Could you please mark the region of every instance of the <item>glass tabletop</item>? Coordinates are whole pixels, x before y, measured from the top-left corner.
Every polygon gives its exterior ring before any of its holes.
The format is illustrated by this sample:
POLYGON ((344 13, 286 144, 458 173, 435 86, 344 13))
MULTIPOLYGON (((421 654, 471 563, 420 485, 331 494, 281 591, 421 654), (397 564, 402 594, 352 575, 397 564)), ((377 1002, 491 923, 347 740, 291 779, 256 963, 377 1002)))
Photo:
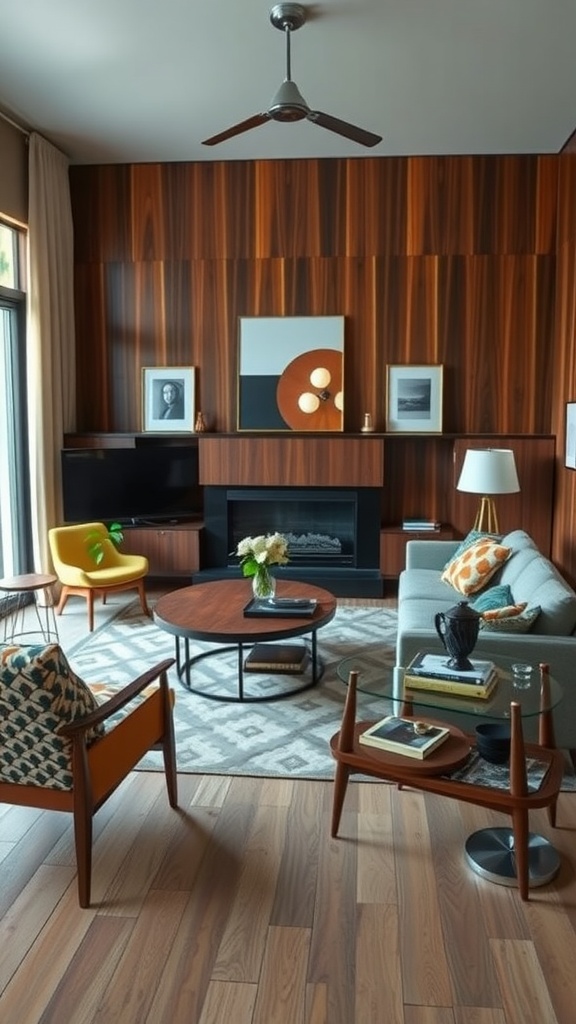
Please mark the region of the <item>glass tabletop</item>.
POLYGON ((353 670, 359 673, 357 691, 376 697, 380 696, 395 701, 405 701, 421 708, 429 708, 439 712, 443 710, 487 718, 502 719, 510 717, 510 705, 513 700, 520 704, 522 718, 535 717, 556 707, 562 699, 563 691, 559 683, 550 675, 549 699, 544 706, 541 699, 540 672, 538 665, 534 663, 529 685, 520 688, 514 684, 511 668, 516 659, 488 653, 482 657, 494 661, 498 672, 498 682, 489 697, 485 699, 440 693, 435 691, 404 689, 402 670, 385 663, 378 655, 364 652, 345 658, 337 665, 337 675, 344 683, 348 683, 349 673, 353 670))

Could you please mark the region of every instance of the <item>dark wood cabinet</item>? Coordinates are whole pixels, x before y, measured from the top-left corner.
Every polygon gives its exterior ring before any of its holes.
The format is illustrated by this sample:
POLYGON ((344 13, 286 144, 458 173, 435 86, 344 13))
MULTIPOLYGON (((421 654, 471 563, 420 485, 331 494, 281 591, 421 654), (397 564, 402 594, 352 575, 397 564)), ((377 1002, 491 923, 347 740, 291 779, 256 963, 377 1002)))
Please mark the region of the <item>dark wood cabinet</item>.
POLYGON ((406 543, 411 540, 451 540, 454 536, 454 531, 451 525, 443 525, 439 529, 422 531, 404 531, 401 526, 382 528, 380 535, 380 570, 384 578, 389 579, 397 578, 406 565, 406 543))
POLYGON ((149 575, 157 577, 189 577, 200 569, 200 534, 203 523, 193 523, 165 526, 140 526, 124 530, 124 539, 121 551, 132 554, 140 554, 149 558, 149 575))

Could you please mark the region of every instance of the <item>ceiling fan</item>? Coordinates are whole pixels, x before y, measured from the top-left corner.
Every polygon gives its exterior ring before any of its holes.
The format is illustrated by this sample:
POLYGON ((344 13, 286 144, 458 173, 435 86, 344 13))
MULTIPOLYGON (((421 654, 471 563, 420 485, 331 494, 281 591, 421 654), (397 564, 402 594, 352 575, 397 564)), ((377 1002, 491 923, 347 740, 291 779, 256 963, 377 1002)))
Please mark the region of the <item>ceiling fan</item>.
POLYGON ((291 64, 290 37, 292 32, 300 28, 306 22, 306 10, 301 4, 291 3, 278 3, 270 10, 270 20, 273 26, 285 33, 286 43, 286 76, 267 110, 251 117, 203 141, 203 145, 216 145, 235 136, 272 120, 287 122, 305 119, 364 146, 371 147, 382 141, 382 137, 359 127, 320 111, 311 110, 305 101, 291 76, 291 64))

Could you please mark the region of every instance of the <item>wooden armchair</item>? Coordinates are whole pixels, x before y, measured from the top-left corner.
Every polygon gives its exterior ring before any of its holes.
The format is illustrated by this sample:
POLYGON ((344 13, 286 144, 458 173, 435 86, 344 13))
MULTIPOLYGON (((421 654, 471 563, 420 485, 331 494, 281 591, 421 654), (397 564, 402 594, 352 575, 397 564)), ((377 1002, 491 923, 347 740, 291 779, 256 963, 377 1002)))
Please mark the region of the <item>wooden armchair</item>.
POLYGON ((177 780, 172 706, 174 693, 168 688, 167 671, 175 659, 165 660, 141 675, 100 706, 88 686, 73 673, 60 647, 54 644, 46 646, 0 648, 0 802, 73 813, 80 907, 90 906, 93 815, 149 749, 162 749, 170 807, 177 807, 177 780), (106 728, 114 714, 116 723, 106 728))

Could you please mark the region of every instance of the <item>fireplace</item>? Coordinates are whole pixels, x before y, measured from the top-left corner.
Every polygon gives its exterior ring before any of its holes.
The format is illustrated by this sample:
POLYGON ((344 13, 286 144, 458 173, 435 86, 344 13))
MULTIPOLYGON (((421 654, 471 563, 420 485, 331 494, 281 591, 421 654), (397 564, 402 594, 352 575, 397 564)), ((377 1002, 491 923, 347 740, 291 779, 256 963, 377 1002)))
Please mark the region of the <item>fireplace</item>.
POLYGON ((382 578, 379 568, 380 488, 286 487, 228 487, 210 486, 205 488, 202 570, 193 577, 197 582, 237 576, 240 572, 235 552, 238 542, 245 537, 278 531, 287 537, 289 548, 290 564, 273 569, 278 579, 297 579, 329 589, 338 596, 380 597, 382 593, 382 578))

